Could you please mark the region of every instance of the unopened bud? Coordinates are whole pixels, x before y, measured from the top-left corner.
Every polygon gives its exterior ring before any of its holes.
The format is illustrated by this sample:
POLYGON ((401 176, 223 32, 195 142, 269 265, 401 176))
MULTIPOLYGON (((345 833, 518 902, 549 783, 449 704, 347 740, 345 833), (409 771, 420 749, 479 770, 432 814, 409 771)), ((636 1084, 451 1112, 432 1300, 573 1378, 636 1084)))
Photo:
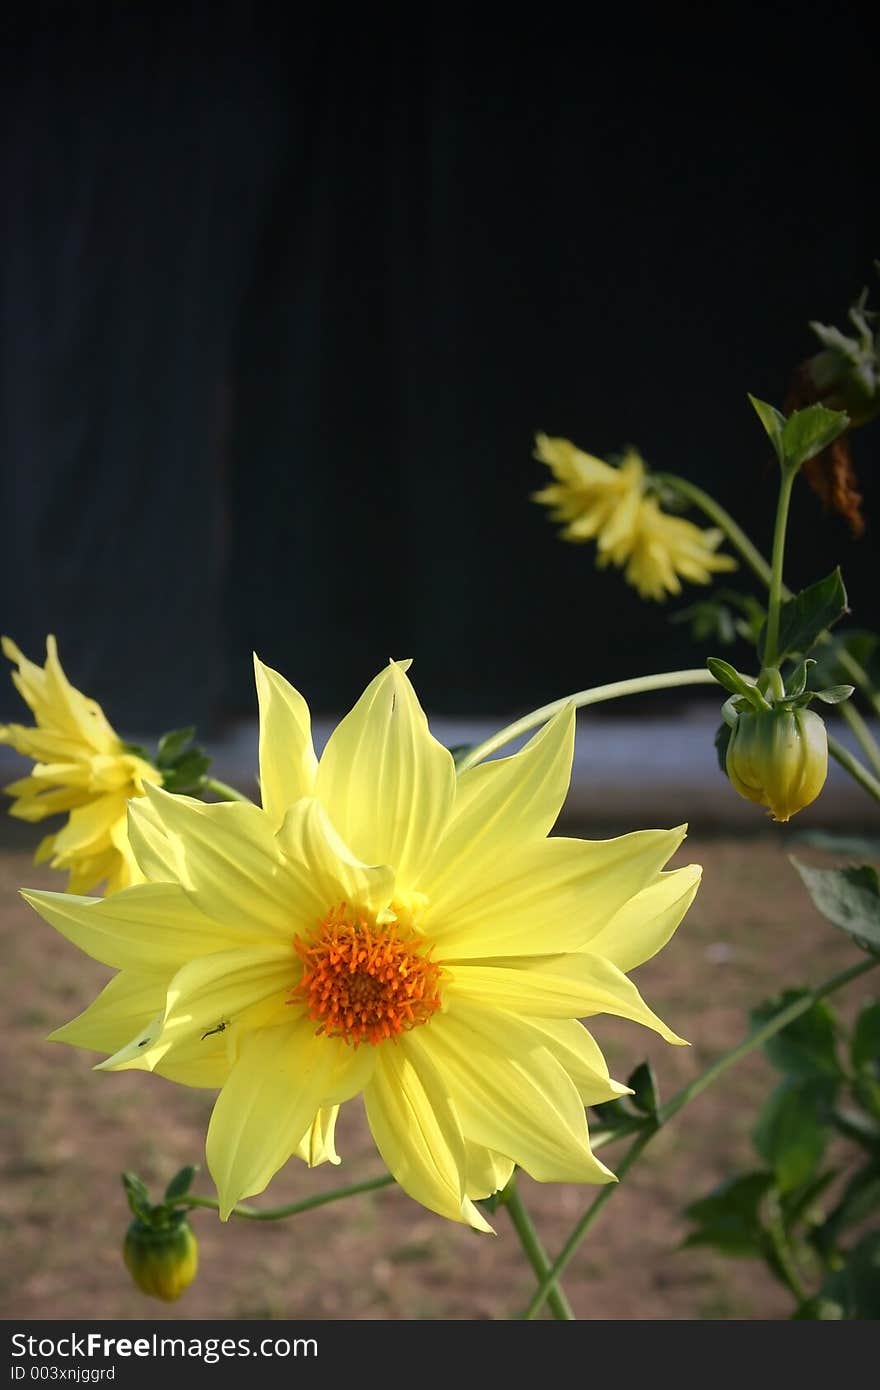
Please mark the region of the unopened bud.
POLYGON ((817 798, 827 778, 828 751, 826 730, 821 718, 809 709, 776 707, 765 711, 739 713, 729 741, 726 757, 726 769, 732 785, 743 798, 768 807, 775 821, 785 822, 817 798))
POLYGON ((198 1248, 196 1239, 185 1213, 178 1211, 169 1214, 169 1220, 164 1224, 151 1225, 137 1218, 131 1222, 125 1237, 123 1249, 124 1262, 137 1286, 146 1294, 169 1302, 177 1299, 195 1279, 198 1266, 198 1248))

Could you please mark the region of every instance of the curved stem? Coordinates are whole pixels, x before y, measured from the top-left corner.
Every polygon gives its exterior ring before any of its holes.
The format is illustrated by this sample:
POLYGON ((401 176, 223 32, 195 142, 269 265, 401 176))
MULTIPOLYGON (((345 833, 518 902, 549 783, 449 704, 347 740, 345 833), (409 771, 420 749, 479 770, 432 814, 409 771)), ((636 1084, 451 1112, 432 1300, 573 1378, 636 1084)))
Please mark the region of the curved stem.
POLYGON ((774 667, 777 662, 780 607, 782 598, 783 570, 786 533, 792 489, 797 473, 796 469, 783 467, 781 478, 774 533, 769 592, 767 625, 762 662, 765 667, 774 667))
MULTIPOLYGON (((379 1177, 318 1194, 286 1206, 269 1209, 259 1209, 238 1203, 231 1211, 232 1216, 255 1221, 271 1221, 280 1220, 349 1197, 384 1188, 394 1184, 395 1180, 389 1173, 379 1177)), ((187 1195, 174 1204, 182 1207, 219 1210, 219 1201, 214 1198, 187 1195)))
MULTIPOLYGON (((815 1004, 856 978, 879 966, 880 958, 872 957, 834 975, 822 985, 796 1000, 750 1033, 742 1042, 718 1059, 700 1076, 679 1091, 659 1108, 654 1119, 647 1122, 617 1166, 617 1175, 620 1180, 637 1160, 657 1132, 680 1110, 734 1064, 763 1044, 815 1004)), ((605 1206, 619 1187, 619 1183, 601 1190, 572 1230, 565 1244, 536 1291, 523 1316, 528 1321, 536 1316, 549 1292, 605 1206)))
POLYGON ((549 703, 505 727, 485 741, 471 749, 458 763, 459 774, 473 766, 509 742, 544 723, 570 703, 579 708, 635 694, 690 685, 718 685, 707 668, 694 668, 685 670, 629 679, 591 688, 549 703))
POLYGON ((248 804, 253 804, 250 798, 230 785, 218 779, 206 776, 202 780, 201 786, 202 790, 212 792, 219 800, 227 802, 242 802, 248 804))
POLYGON ((828 750, 831 755, 875 800, 880 801, 880 780, 874 777, 854 755, 834 738, 829 735, 828 740, 828 750))
POLYGON ((676 475, 663 473, 652 475, 656 480, 668 486, 701 509, 707 517, 722 529, 730 542, 764 585, 769 587, 771 576, 771 567, 746 534, 725 509, 709 494, 689 481, 676 475))
MULTIPOLYGON (((514 1172, 502 1197, 502 1202, 508 1212, 525 1254, 538 1280, 544 1280, 549 1270, 550 1264, 528 1212, 519 1193, 514 1172)), ((556 1320, 575 1320, 575 1315, 562 1288, 555 1284, 548 1290, 547 1302, 556 1320)))

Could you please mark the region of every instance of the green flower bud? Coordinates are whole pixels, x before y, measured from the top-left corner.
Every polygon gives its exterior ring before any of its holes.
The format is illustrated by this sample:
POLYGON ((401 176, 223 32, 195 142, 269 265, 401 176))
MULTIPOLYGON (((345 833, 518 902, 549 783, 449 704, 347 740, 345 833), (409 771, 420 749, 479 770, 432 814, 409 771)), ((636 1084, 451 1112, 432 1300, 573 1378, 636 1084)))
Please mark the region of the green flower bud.
POLYGON ((198 1265, 198 1251, 197 1242, 185 1213, 181 1211, 169 1214, 169 1222, 152 1226, 137 1218, 131 1222, 125 1237, 123 1248, 124 1262, 137 1286, 146 1294, 169 1302, 177 1299, 194 1280, 198 1265))
POLYGON ((729 741, 726 757, 726 770, 735 790, 745 799, 767 806, 776 822, 785 822, 817 798, 826 780, 828 755, 826 730, 823 721, 817 714, 804 708, 791 709, 778 707, 765 711, 739 713, 729 741))

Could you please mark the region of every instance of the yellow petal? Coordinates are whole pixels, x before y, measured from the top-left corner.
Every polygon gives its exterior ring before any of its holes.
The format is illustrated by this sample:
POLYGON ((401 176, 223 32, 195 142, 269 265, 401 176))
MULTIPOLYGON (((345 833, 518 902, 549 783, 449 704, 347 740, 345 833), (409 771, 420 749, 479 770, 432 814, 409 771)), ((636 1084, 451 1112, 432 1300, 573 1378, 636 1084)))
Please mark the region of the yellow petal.
POLYGON ((147 974, 134 971, 123 971, 113 977, 90 1006, 69 1023, 49 1034, 51 1040, 110 1054, 114 1053, 136 1036, 140 1036, 144 1028, 163 1008, 167 978, 161 974, 147 974))
POLYGON ((168 985, 163 1027, 159 1041, 167 1047, 177 1047, 203 1035, 215 1036, 216 1032, 238 1024, 244 1012, 265 1001, 275 1001, 281 1016, 290 1011, 289 995, 300 974, 300 963, 291 943, 280 942, 219 952, 191 961, 178 970, 168 985))
POLYGON ((255 655, 254 661, 259 710, 259 754, 260 782, 263 808, 276 828, 281 824, 289 807, 300 798, 313 795, 317 765, 312 740, 309 709, 303 697, 278 673, 263 664, 255 655))
POLYGON ((684 838, 685 826, 675 830, 638 832, 600 843, 556 837, 523 847, 492 872, 481 886, 477 876, 470 876, 461 895, 447 897, 441 905, 432 901, 425 915, 424 928, 438 943, 437 958, 450 961, 577 950, 589 942, 627 901, 653 880, 684 838))
POLYGON ((475 1201, 491 1196, 505 1187, 510 1179, 515 1166, 512 1160, 465 1139, 466 1175, 466 1190, 468 1197, 475 1201))
POLYGON ((165 829, 159 809, 152 804, 146 796, 129 802, 127 810, 127 837, 138 866, 148 881, 177 883, 187 886, 186 869, 179 838, 169 836, 165 829))
POLYGON ((372 1135, 388 1168, 405 1192, 426 1207, 452 1220, 491 1233, 492 1229, 465 1194, 467 1167, 465 1147, 459 1124, 430 1056, 411 1047, 412 1035, 394 1045, 379 1048, 375 1070, 365 1093, 366 1112, 372 1135))
POLYGON ((598 1045, 584 1026, 575 1019, 561 1020, 545 1018, 532 1018, 527 1021, 541 1037, 544 1044, 573 1080, 584 1106, 597 1105, 632 1093, 630 1088, 611 1079, 605 1059, 598 1045))
POLYGON ((699 885, 702 871, 699 866, 693 865, 659 875, 658 880, 630 899, 589 943, 590 952, 604 957, 626 973, 652 957, 668 942, 692 903, 699 885))
POLYGON ((37 822, 49 816, 85 806, 91 797, 85 790, 73 788, 57 788, 17 800, 9 809, 9 814, 15 818, 31 822, 37 822))
POLYGON ((153 1072, 175 1083, 198 1089, 220 1089, 225 1083, 232 1069, 233 1059, 223 1035, 215 1035, 203 1040, 197 1036, 187 1044, 168 1049, 150 1068, 153 1072))
POLYGON ((442 915, 445 903, 460 899, 467 885, 479 884, 503 857, 515 852, 523 844, 544 838, 555 823, 569 789, 574 741, 575 713, 573 705, 557 713, 522 750, 513 756, 480 764, 466 771, 457 779, 455 801, 449 824, 423 881, 423 890, 435 905, 436 914, 442 915))
POLYGON ((294 1154, 307 1163, 309 1167, 315 1167, 327 1161, 337 1166, 341 1161, 335 1147, 335 1126, 340 1106, 323 1107, 294 1150, 294 1154))
POLYGON ((225 950, 253 939, 245 922, 236 929, 210 921, 178 885, 145 883, 115 894, 111 899, 85 898, 50 891, 22 890, 22 897, 54 927, 92 958, 117 969, 172 973, 194 956, 225 950))
POLYGON ((213 919, 234 927, 249 924, 290 940, 292 923, 298 921, 296 910, 297 881, 286 870, 285 863, 274 837, 270 820, 259 807, 237 803, 205 804, 149 786, 147 793, 168 840, 173 842, 182 881, 191 892, 196 903, 213 919))
POLYGON ((59 833, 56 842, 56 855, 76 855, 107 848, 111 843, 110 836, 111 826, 125 818, 128 798, 125 793, 116 792, 104 795, 72 811, 67 823, 59 833))
POLYGON ((55 636, 49 635, 46 642, 47 654, 45 669, 45 693, 51 709, 53 722, 62 728, 80 737, 84 744, 99 753, 109 753, 117 750, 119 741, 97 702, 87 697, 69 683, 58 657, 55 636))
POLYGON ((339 833, 355 854, 366 863, 391 865, 396 873, 398 886, 404 893, 420 888, 419 878, 434 851, 447 822, 454 794, 455 776, 452 755, 430 735, 426 719, 403 668, 393 662, 370 685, 352 711, 338 725, 328 741, 318 769, 316 789, 339 833))
POLYGON ((551 990, 561 988, 561 980, 569 981, 573 990, 582 991, 582 1005, 578 1013, 579 1018, 604 1013, 626 1018, 652 1029, 672 1045, 689 1045, 677 1035, 646 1005, 634 983, 611 962, 589 950, 563 956, 542 958, 526 957, 515 963, 509 973, 521 973, 524 994, 534 987, 537 996, 545 997, 536 982, 544 973, 552 982, 551 990))
POLYGON ((321 803, 313 798, 302 798, 288 810, 276 839, 285 857, 287 873, 296 884, 298 901, 303 917, 302 926, 311 926, 325 917, 329 910, 343 902, 355 905, 377 914, 388 906, 394 890, 394 872, 389 866, 369 866, 356 859, 337 833, 321 803))
POLYGON ((614 1177, 591 1153, 584 1109, 573 1081, 543 1043, 542 1036, 521 1019, 459 1003, 455 1011, 436 1016, 427 1027, 412 1032, 407 1039, 419 1064, 426 1053, 440 1072, 467 1138, 513 1160, 539 1181, 608 1182, 614 1177))
POLYGON ((262 1192, 296 1147, 323 1107, 340 1103, 361 1090, 372 1069, 374 1048, 350 1048, 339 1040, 316 1036, 312 1022, 301 1020, 287 1025, 252 1032, 242 1043, 240 1055, 215 1105, 207 1136, 207 1163, 218 1190, 221 1218, 226 1220, 237 1201, 262 1192))

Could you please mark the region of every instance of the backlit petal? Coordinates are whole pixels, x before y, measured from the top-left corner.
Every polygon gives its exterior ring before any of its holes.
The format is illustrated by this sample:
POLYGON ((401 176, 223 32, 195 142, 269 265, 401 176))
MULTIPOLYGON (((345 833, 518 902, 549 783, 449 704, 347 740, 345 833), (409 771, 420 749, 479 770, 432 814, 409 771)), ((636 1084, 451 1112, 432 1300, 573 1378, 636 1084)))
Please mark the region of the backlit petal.
POLYGON ((482 881, 498 862, 524 844, 546 837, 557 819, 570 785, 575 721, 574 706, 568 706, 551 719, 521 751, 509 757, 479 764, 467 770, 457 778, 454 808, 446 830, 421 887, 436 905, 437 914, 442 914, 445 900, 460 898, 467 882, 482 881))
POLYGON ((630 899, 589 943, 589 951, 604 957, 626 973, 655 955, 670 939, 690 906, 698 889, 702 870, 698 865, 683 868, 659 875, 658 880, 630 899))
POLYGON ((452 756, 429 732, 426 719, 402 666, 393 663, 373 681, 350 713, 338 725, 328 741, 318 768, 316 789, 341 837, 365 863, 392 865, 403 893, 421 888, 419 879, 433 854, 448 819, 454 795, 455 776, 452 756))
POLYGON ((605 1182, 614 1177, 591 1153, 584 1109, 573 1081, 544 1044, 541 1034, 514 1016, 480 1009, 460 1001, 452 1012, 437 1016, 426 1029, 414 1031, 407 1040, 419 1063, 426 1054, 439 1070, 468 1139, 515 1161, 539 1181, 605 1182))
POLYGON ((307 903, 309 916, 301 925, 310 926, 324 918, 329 910, 343 902, 377 914, 388 906, 394 889, 394 872, 389 866, 368 866, 357 860, 337 833, 321 803, 313 798, 303 798, 289 809, 276 838, 286 860, 286 873, 296 882, 298 899, 304 913, 307 903))
POLYGON ((209 1168, 218 1190, 221 1218, 226 1220, 237 1201, 262 1192, 276 1171, 285 1163, 323 1107, 338 1104, 360 1091, 372 1071, 374 1049, 348 1047, 340 1041, 315 1035, 313 1023, 301 1019, 288 1025, 259 1030, 245 1038, 237 1061, 215 1105, 208 1132, 207 1155, 209 1168))
POLYGON ((467 1164, 464 1141, 458 1121, 430 1056, 424 1050, 413 1047, 415 1032, 394 1046, 378 1049, 377 1065, 364 1097, 369 1126, 383 1159, 403 1190, 430 1210, 481 1231, 493 1230, 465 1194, 467 1164))
POLYGON ((303 697, 278 673, 253 657, 259 708, 259 752, 260 784, 263 808, 275 826, 280 826, 289 807, 300 798, 313 795, 317 763, 312 740, 309 709, 303 697))
POLYGON ((456 960, 576 950, 586 945, 628 900, 656 878, 657 873, 682 842, 686 827, 668 831, 642 831, 605 841, 592 842, 558 837, 522 847, 482 881, 473 871, 440 902, 432 901, 425 915, 424 928, 438 943, 438 959, 456 960))
POLYGON ((123 971, 113 977, 90 1006, 69 1023, 49 1034, 51 1040, 110 1054, 114 1053, 142 1031, 145 1026, 163 1008, 167 978, 161 974, 146 974, 135 971, 123 971))
POLYGON ((225 950, 254 939, 246 924, 237 929, 210 921, 177 884, 144 884, 127 889, 108 899, 78 898, 69 894, 34 890, 21 892, 26 901, 63 935, 92 958, 117 969, 172 973, 194 957, 225 950))

